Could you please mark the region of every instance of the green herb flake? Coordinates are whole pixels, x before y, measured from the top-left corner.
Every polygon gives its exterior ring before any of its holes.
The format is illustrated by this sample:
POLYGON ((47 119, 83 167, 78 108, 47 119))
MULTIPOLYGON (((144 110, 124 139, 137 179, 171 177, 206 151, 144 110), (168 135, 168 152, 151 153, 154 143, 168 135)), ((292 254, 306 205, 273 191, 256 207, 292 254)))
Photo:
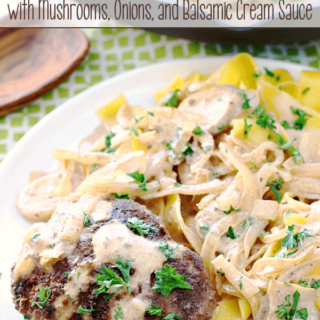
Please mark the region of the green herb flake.
POLYGON ((271 77, 275 77, 275 74, 273 72, 266 68, 264 68, 267 76, 271 77))
POLYGON ((181 187, 181 183, 180 185, 177 181, 176 183, 175 181, 174 186, 179 187, 181 187))
POLYGON ((135 126, 134 127, 130 126, 130 127, 126 129, 128 129, 130 133, 129 132, 130 137, 132 133, 136 136, 140 135, 138 133, 138 128, 139 122, 145 117, 141 117, 138 119, 134 118, 135 124, 135 126))
POLYGON ((91 174, 98 170, 100 167, 99 165, 95 164, 94 165, 93 163, 92 168, 89 172, 91 174))
POLYGON ((260 234, 259 235, 258 237, 260 237, 258 238, 269 235, 271 233, 269 232, 265 232, 260 234))
POLYGON ((251 108, 249 104, 249 101, 252 99, 248 99, 247 95, 243 92, 242 93, 241 91, 240 96, 242 100, 242 109, 249 109, 251 108))
POLYGON ((202 149, 202 152, 205 154, 209 152, 210 150, 211 152, 211 147, 210 146, 206 146, 203 151, 202 149))
POLYGON ((167 95, 163 101, 162 104, 162 106, 166 106, 170 107, 177 108, 179 100, 178 97, 178 92, 181 91, 177 89, 167 94, 167 95))
POLYGON ((148 307, 147 310, 146 310, 149 315, 152 315, 161 316, 163 310, 160 306, 156 305, 152 305, 148 307))
POLYGON ((139 172, 141 170, 137 170, 136 172, 131 173, 127 173, 127 175, 134 179, 139 185, 139 189, 145 191, 147 191, 146 184, 147 184, 147 180, 144 175, 139 172))
POLYGON ((130 199, 128 194, 122 194, 114 193, 113 196, 117 199, 125 199, 129 200, 130 199))
POLYGON ((225 273, 221 271, 220 270, 220 275, 223 276, 225 276, 225 273))
POLYGON ((83 212, 84 217, 84 221, 83 224, 87 227, 91 226, 92 223, 91 220, 90 220, 85 212, 83 212))
POLYGON ((245 117, 244 120, 244 135, 246 139, 248 135, 248 134, 251 129, 253 125, 252 124, 248 125, 247 121, 247 117, 245 117))
POLYGON ((49 247, 53 250, 54 249, 56 245, 54 244, 53 244, 49 247))
POLYGON ((224 126, 220 126, 219 125, 218 130, 223 130, 227 127, 224 126))
POLYGON ((308 280, 304 280, 300 279, 298 284, 301 285, 301 286, 306 288, 307 286, 308 288, 309 282, 308 280))
POLYGON ((184 157, 185 161, 188 156, 192 156, 192 155, 194 152, 189 143, 189 141, 181 150, 181 155, 184 157))
POLYGON ((19 302, 21 299, 22 298, 17 298, 16 300, 15 298, 15 303, 19 302))
POLYGON ((278 202, 280 202, 282 200, 282 196, 278 191, 282 188, 284 181, 281 177, 278 179, 274 180, 267 183, 267 186, 270 186, 270 188, 274 194, 278 202))
POLYGON ((315 289, 319 289, 320 287, 320 279, 315 281, 311 284, 311 288, 315 289))
POLYGON ((303 309, 296 311, 295 315, 299 320, 299 318, 303 320, 307 320, 308 316, 308 313, 307 308, 303 308, 303 309))
POLYGON ((241 276, 239 280, 238 285, 240 289, 241 291, 243 287, 243 285, 242 280, 243 276, 241 276))
POLYGON ((293 114, 298 116, 298 119, 293 122, 293 128, 296 130, 302 130, 306 124, 308 120, 306 117, 311 117, 313 116, 300 109, 296 108, 295 108, 291 106, 290 108, 293 114))
POLYGON ((283 138, 280 134, 276 133, 275 136, 276 141, 280 144, 278 147, 278 149, 282 150, 286 150, 290 153, 289 154, 293 156, 296 163, 297 164, 299 164, 301 159, 301 157, 300 152, 296 149, 294 148, 293 143, 296 140, 294 139, 290 140, 289 142, 285 142, 283 138))
POLYGON ((233 208, 232 204, 231 206, 230 204, 230 209, 228 211, 224 211, 220 210, 221 212, 227 215, 228 215, 233 212, 239 212, 242 210, 240 208, 238 209, 233 208))
POLYGON ((37 242, 39 239, 41 235, 40 233, 33 235, 32 240, 32 241, 37 242))
POLYGON ((201 127, 197 125, 192 132, 193 134, 201 136, 205 135, 205 133, 201 128, 201 127))
POLYGON ((287 218, 294 213, 292 212, 294 211, 287 211, 289 212, 285 213, 284 217, 287 218))
POLYGON ((71 295, 67 293, 66 295, 68 299, 70 299, 72 302, 73 305, 75 303, 75 301, 71 296, 71 295))
POLYGON ((208 232, 209 228, 208 226, 200 226, 200 229, 203 230, 207 230, 208 232))
POLYGON ((29 314, 25 314, 27 315, 24 315, 24 319, 30 319, 30 318, 29 314))
POLYGON ((192 290, 193 289, 188 283, 184 275, 176 273, 176 269, 166 264, 163 268, 160 269, 155 271, 155 275, 156 279, 155 284, 152 289, 157 292, 167 297, 168 297, 172 290, 176 288, 192 290))
POLYGON ((70 272, 66 272, 64 275, 65 278, 69 278, 72 273, 70 272))
POLYGON ((173 253, 174 251, 178 246, 178 243, 175 248, 170 249, 167 241, 162 241, 158 248, 163 254, 164 254, 167 259, 175 259, 177 256, 178 255, 173 253))
POLYGON ((92 303, 91 306, 90 310, 85 307, 84 307, 80 305, 79 306, 77 310, 78 313, 81 314, 87 314, 91 316, 92 312, 96 311, 93 308, 92 303))
POLYGON ((309 233, 310 232, 306 229, 303 230, 294 234, 293 229, 294 231, 294 225, 290 225, 289 227, 288 225, 287 235, 286 237, 282 239, 281 244, 282 242, 282 247, 286 248, 288 250, 292 248, 293 249, 297 247, 298 247, 299 241, 303 250, 304 250, 304 240, 305 238, 314 236, 313 234, 309 233))
POLYGON ((111 146, 111 139, 116 135, 111 131, 109 131, 105 136, 105 144, 107 148, 110 148, 111 146))
POLYGON ((149 111, 148 110, 148 114, 153 117, 154 117, 154 113, 149 111))
POLYGON ((271 130, 277 129, 276 128, 275 124, 274 126, 275 121, 271 117, 264 109, 262 106, 258 106, 252 113, 252 114, 257 116, 257 118, 256 123, 263 128, 267 128, 267 127, 271 130))
POLYGON ((230 239, 234 240, 239 237, 241 236, 239 235, 237 235, 235 234, 233 229, 232 226, 229 226, 228 230, 228 234, 227 232, 226 237, 230 238, 230 239))
POLYGON ((161 319, 164 320, 176 320, 174 319, 178 320, 181 320, 181 317, 178 315, 174 313, 172 313, 168 315, 165 317, 161 319))
POLYGON ((131 217, 133 218, 129 218, 128 221, 130 224, 130 229, 136 230, 140 235, 140 236, 144 237, 146 235, 151 231, 155 233, 156 233, 156 229, 152 226, 147 224, 145 224, 143 220, 140 220, 136 217, 131 217))
POLYGON ((118 304, 117 307, 115 310, 115 315, 112 317, 117 320, 119 319, 123 319, 124 317, 124 315, 122 309, 118 304))
POLYGON ((39 287, 39 291, 37 293, 38 296, 41 301, 41 302, 32 301, 31 307, 35 306, 35 305, 39 307, 41 309, 43 309, 44 305, 45 305, 49 298, 51 293, 51 289, 49 288, 45 288, 39 287))
POLYGON ((302 91, 303 96, 304 95, 311 89, 308 87, 302 91))

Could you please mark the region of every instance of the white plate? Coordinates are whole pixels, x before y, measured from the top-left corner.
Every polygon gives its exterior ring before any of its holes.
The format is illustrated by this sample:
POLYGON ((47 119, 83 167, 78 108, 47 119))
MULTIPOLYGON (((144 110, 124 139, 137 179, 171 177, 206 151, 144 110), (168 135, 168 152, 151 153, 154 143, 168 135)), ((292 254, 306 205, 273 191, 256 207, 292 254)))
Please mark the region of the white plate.
MULTIPOLYGON (((20 249, 22 242, 22 236, 32 223, 20 215, 15 207, 16 197, 20 189, 28 183, 29 173, 34 170, 48 170, 55 162, 51 155, 52 149, 57 148, 76 150, 78 143, 95 129, 99 123, 94 111, 122 92, 125 94, 131 104, 147 108, 154 107, 155 103, 152 92, 166 86, 178 72, 184 77, 188 76, 192 71, 197 70, 203 74, 211 73, 231 57, 218 58, 187 60, 178 60, 131 71, 99 84, 71 99, 51 113, 42 120, 23 137, 6 157, 0 167, 0 271, 2 275, 0 282, 0 320, 19 320, 24 319, 15 309, 11 300, 10 283, 10 269, 20 249)), ((296 64, 260 59, 255 59, 261 68, 266 67, 270 69, 285 68, 297 79, 303 67, 296 64)))

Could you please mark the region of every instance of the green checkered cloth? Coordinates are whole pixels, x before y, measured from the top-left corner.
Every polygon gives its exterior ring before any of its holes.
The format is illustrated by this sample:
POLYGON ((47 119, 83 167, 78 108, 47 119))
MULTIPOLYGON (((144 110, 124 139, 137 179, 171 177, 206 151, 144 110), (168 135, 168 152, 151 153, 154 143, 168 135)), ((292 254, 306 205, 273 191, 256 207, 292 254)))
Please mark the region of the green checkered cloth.
POLYGON ((210 56, 232 55, 241 52, 248 52, 254 56, 288 61, 319 68, 320 56, 319 43, 305 43, 285 45, 265 46, 244 46, 208 44, 185 40, 157 34, 138 29, 120 28, 118 29, 95 29, 91 36, 91 50, 87 57, 72 75, 58 87, 31 104, 22 109, 0 118, 0 163, 5 156, 30 128, 37 124, 40 120, 53 110, 69 99, 93 85, 128 70, 155 63, 184 58, 189 59, 210 56))

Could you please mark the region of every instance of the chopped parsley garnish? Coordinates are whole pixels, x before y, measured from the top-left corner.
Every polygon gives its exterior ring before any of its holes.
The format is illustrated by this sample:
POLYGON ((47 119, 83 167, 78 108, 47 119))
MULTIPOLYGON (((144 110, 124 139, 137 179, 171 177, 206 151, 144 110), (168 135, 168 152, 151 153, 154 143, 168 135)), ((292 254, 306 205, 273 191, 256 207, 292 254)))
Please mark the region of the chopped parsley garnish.
POLYGON ((24 315, 24 319, 30 319, 30 318, 29 314, 25 314, 27 315, 24 315))
POLYGON ((285 121, 284 120, 281 124, 284 128, 289 129, 302 130, 306 124, 308 120, 306 117, 311 117, 313 116, 300 109, 290 106, 290 108, 293 114, 298 116, 298 120, 297 118, 293 123, 293 126, 291 126, 289 122, 285 121))
POLYGON ((257 167, 254 163, 254 161, 253 156, 250 161, 250 162, 255 168, 256 170, 257 168, 257 167))
POLYGON ((295 108, 291 106, 290 108, 293 114, 298 116, 298 119, 293 122, 293 128, 296 130, 302 130, 303 128, 306 124, 308 119, 305 117, 311 117, 313 116, 300 109, 296 108, 295 108))
POLYGON ((83 222, 86 227, 87 227, 91 226, 92 222, 91 224, 91 220, 90 220, 85 212, 83 212, 84 216, 84 222, 83 222))
POLYGON ((44 305, 45 305, 49 298, 51 293, 51 289, 49 288, 45 288, 39 287, 39 291, 37 293, 38 296, 41 301, 42 302, 39 302, 33 301, 31 305, 32 308, 35 304, 36 305, 41 309, 43 309, 44 305))
POLYGON ((278 149, 282 150, 286 150, 290 153, 289 154, 293 156, 296 163, 297 164, 301 163, 300 162, 301 157, 300 152, 296 149, 294 148, 293 143, 296 140, 294 139, 290 140, 289 142, 285 142, 283 138, 280 134, 276 133, 275 136, 275 138, 280 145, 279 144, 278 149))
POLYGON ((259 236, 259 238, 270 234, 270 232, 265 232, 260 234, 259 234, 258 238, 259 236))
POLYGON ((134 179, 139 185, 139 189, 145 191, 147 191, 146 184, 147 184, 147 180, 144 175, 144 174, 138 172, 141 170, 137 170, 136 172, 131 173, 127 173, 127 175, 134 179))
POLYGON ((118 320, 119 319, 123 319, 124 317, 124 315, 122 309, 118 304, 117 307, 115 310, 115 312, 114 319, 118 320))
POLYGON ((105 139, 105 144, 107 148, 111 147, 111 139, 116 135, 111 131, 110 131, 106 134, 105 139))
POLYGON ((192 155, 194 152, 189 143, 188 141, 185 146, 181 149, 181 154, 184 158, 185 160, 187 157, 188 156, 192 156, 192 155))
POLYGON ((153 117, 154 117, 154 113, 149 111, 148 110, 148 114, 152 116, 153 117))
POLYGON ((77 276, 78 280, 81 275, 81 272, 78 272, 77 276))
POLYGON ((243 230, 248 227, 254 224, 255 219, 251 217, 250 216, 247 220, 246 218, 243 224, 243 230))
POLYGON ((270 188, 273 192, 278 202, 280 202, 282 200, 282 196, 281 195, 278 191, 281 189, 284 182, 284 181, 281 177, 277 179, 267 183, 267 186, 270 186, 270 188))
POLYGON ((126 283, 129 284, 130 274, 131 264, 132 266, 133 261, 124 261, 123 256, 120 258, 115 258, 113 259, 117 262, 115 266, 112 267, 114 268, 118 268, 120 271, 126 283))
POLYGON ((295 315, 296 317, 301 319, 303 320, 307 320, 308 316, 308 313, 307 308, 303 308, 303 309, 297 311, 295 315))
POLYGON ((117 199, 130 199, 128 194, 122 194, 114 193, 113 196, 117 199))
POLYGON ((40 233, 38 234, 33 235, 32 240, 33 241, 35 242, 39 240, 41 234, 40 233))
POLYGON ((252 99, 248 99, 247 95, 243 92, 240 93, 240 94, 242 101, 242 109, 249 109, 251 108, 249 104, 249 101, 252 99))
POLYGON ((201 128, 201 127, 197 125, 192 132, 193 134, 201 136, 205 135, 205 133, 201 128))
POLYGON ((187 282, 187 281, 184 275, 176 273, 176 269, 166 264, 163 268, 160 269, 155 271, 155 275, 156 279, 155 284, 152 289, 157 292, 158 292, 163 295, 168 297, 172 290, 176 288, 187 289, 193 289, 187 282))
POLYGON ((95 275, 97 279, 96 283, 101 287, 93 292, 97 296, 100 294, 106 294, 102 297, 107 301, 113 296, 113 294, 120 290, 124 287, 128 290, 126 291, 129 292, 129 278, 132 261, 123 261, 123 259, 118 259, 114 258, 118 263, 112 268, 118 268, 125 280, 125 281, 120 277, 116 275, 114 271, 110 268, 107 268, 104 264, 101 268, 101 274, 97 274, 95 275))
POLYGON ((180 185, 177 181, 176 183, 175 181, 174 186, 179 187, 181 187, 181 183, 180 185))
POLYGON ((259 71, 260 72, 256 71, 251 75, 255 78, 259 78, 261 76, 261 72, 259 71))
POLYGON ((164 320, 173 320, 178 319, 176 320, 181 320, 181 317, 178 315, 174 313, 172 313, 168 315, 165 317, 161 319, 164 320))
POLYGON ((239 235, 237 235, 235 234, 233 229, 232 226, 229 226, 228 230, 228 234, 227 232, 226 237, 227 237, 233 240, 241 236, 239 235))
POLYGON ((22 298, 17 298, 16 300, 15 298, 15 303, 19 302, 21 299, 22 298))
POLYGON ((145 224, 143 220, 140 220, 136 217, 131 217, 133 218, 129 218, 128 221, 130 224, 130 229, 134 229, 143 237, 149 233, 150 231, 155 232, 156 232, 156 230, 153 226, 146 224, 145 224))
POLYGON ((309 282, 308 280, 304 280, 300 279, 298 284, 306 288, 307 286, 308 288, 309 282))
POLYGON ((219 129, 217 130, 223 130, 227 127, 223 126, 221 126, 217 128, 219 129))
POLYGON ((282 258, 287 258, 291 256, 297 252, 298 250, 297 248, 297 250, 290 252, 286 254, 285 252, 281 252, 275 255, 275 257, 282 258))
POLYGON ((264 109, 262 106, 258 106, 252 113, 252 114, 257 116, 257 120, 256 123, 263 128, 265 128, 267 127, 271 130, 276 129, 276 126, 274 125, 275 121, 270 116, 264 109))
POLYGON ((207 153, 211 150, 211 147, 210 146, 206 146, 202 152, 206 154, 207 153))
POLYGON ((220 275, 223 276, 225 276, 225 273, 221 271, 220 270, 220 275))
POLYGON ((243 276, 241 276, 238 282, 238 287, 239 285, 240 290, 242 290, 243 286, 242 280, 243 276))
POLYGON ((136 136, 140 135, 138 133, 138 126, 139 122, 145 117, 141 117, 138 119, 134 118, 135 124, 134 129, 131 125, 129 128, 126 129, 128 129, 130 133, 129 132, 130 137, 133 132, 135 136, 136 136))
POLYGON ((292 212, 294 211, 289 211, 283 216, 286 218, 287 218, 294 213, 292 212))
POLYGON ((172 252, 178 247, 178 243, 175 248, 171 249, 170 250, 169 245, 167 241, 162 241, 158 248, 163 254, 164 254, 167 259, 175 259, 177 255, 172 252))
POLYGON ((147 310, 146 310, 149 315, 154 315, 161 316, 162 312, 163 309, 160 306, 156 305, 152 305, 148 307, 147 310))
POLYGON ((284 304, 278 305, 278 310, 275 311, 276 315, 277 313, 279 319, 291 320, 295 317, 305 320, 306 320, 308 316, 307 309, 305 308, 302 309, 297 311, 298 304, 300 299, 300 294, 297 290, 293 295, 293 302, 292 305, 290 299, 290 295, 285 296, 285 300, 286 302, 284 304), (291 309, 287 308, 291 306, 291 309))
POLYGON ((284 284, 288 286, 292 286, 292 284, 290 283, 284 282, 284 284))
POLYGON ((71 295, 67 293, 66 295, 68 299, 70 299, 72 302, 73 305, 75 303, 75 301, 71 296, 71 295))
POLYGON ((96 171, 100 168, 100 166, 96 164, 93 164, 92 166, 92 170, 89 171, 90 175, 91 174, 96 171))
POLYGON ((49 247, 53 250, 54 249, 56 245, 54 244, 53 244, 49 247))
POLYGON ((203 230, 209 230, 209 227, 207 226, 200 226, 200 229, 203 230))
POLYGON ((167 106, 177 108, 179 100, 178 97, 178 93, 180 90, 179 91, 178 89, 173 91, 168 94, 167 95, 164 100, 162 104, 162 106, 167 106))
POLYGON ((302 91, 302 93, 303 95, 307 93, 310 89, 308 86, 307 88, 302 91))
POLYGON ((228 215, 233 212, 240 212, 241 211, 240 207, 239 209, 234 209, 232 205, 230 205, 230 209, 227 211, 220 211, 223 213, 227 215, 228 215))
POLYGON ((90 310, 85 307, 84 307, 80 305, 79 306, 77 310, 78 313, 81 314, 87 314, 91 315, 93 311, 96 311, 93 308, 92 303, 91 306, 90 310))
POLYGON ((216 179, 220 179, 220 172, 216 171, 218 172, 212 172, 212 173, 215 177, 216 179))
POLYGON ((270 77, 274 77, 277 82, 280 81, 280 76, 281 75, 275 76, 274 72, 271 71, 266 68, 264 68, 266 72, 266 75, 270 77))
POLYGON ((300 241, 302 249, 304 250, 304 242, 305 238, 314 236, 313 234, 309 233, 307 229, 305 229, 301 231, 294 234, 293 229, 294 231, 294 225, 289 225, 291 226, 288 226, 287 234, 289 234, 284 238, 282 239, 281 244, 282 242, 282 247, 286 248, 287 250, 298 247, 298 245, 299 241, 300 241))
POLYGON ((244 120, 244 135, 247 139, 248 134, 251 129, 253 125, 252 124, 248 125, 247 121, 247 117, 245 117, 244 120))
POLYGON ((311 288, 315 289, 319 289, 320 287, 320 280, 317 280, 311 284, 311 288))

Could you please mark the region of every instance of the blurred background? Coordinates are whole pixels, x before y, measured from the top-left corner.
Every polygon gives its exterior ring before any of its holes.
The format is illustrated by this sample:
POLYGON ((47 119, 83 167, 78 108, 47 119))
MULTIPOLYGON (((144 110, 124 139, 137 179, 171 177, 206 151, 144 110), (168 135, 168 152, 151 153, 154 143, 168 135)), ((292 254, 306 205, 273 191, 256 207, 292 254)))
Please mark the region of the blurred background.
MULTIPOLYGON (((85 31, 91 45, 90 50, 85 41, 75 65, 65 73, 61 83, 54 83, 52 88, 48 87, 36 100, 30 102, 22 108, 0 117, 0 162, 11 149, 25 134, 29 130, 43 118, 66 101, 97 83, 129 70, 156 63, 178 59, 191 59, 205 57, 230 56, 240 52, 248 52, 257 57, 287 61, 313 67, 319 68, 320 60, 319 40, 309 40, 308 29, 302 30, 306 35, 306 41, 295 41, 295 30, 290 31, 290 39, 284 37, 283 44, 272 44, 238 45, 229 38, 229 45, 227 41, 208 41, 204 42, 174 37, 172 30, 168 29, 164 35, 149 30, 126 28, 85 29, 85 31)), ((24 65, 25 61, 21 60, 19 56, 9 55, 8 46, 4 41, 0 39, 0 105, 1 103, 1 86, 6 85, 12 88, 12 83, 5 78, 7 63, 3 64, 4 59, 14 59, 24 65)), ((47 56, 44 50, 33 59, 29 60, 28 68, 33 70, 41 58, 46 63, 47 56)), ((55 44, 54 38, 45 37, 47 45, 51 46, 50 52, 54 52, 58 58, 62 46, 55 44)), ((30 54, 30 45, 35 43, 39 44, 40 39, 36 37, 30 38, 24 37, 25 50, 30 54)), ((69 44, 68 49, 74 49, 75 37, 80 35, 70 34, 66 40, 69 44)), ((56 72, 55 63, 51 62, 51 72, 56 72)), ((16 50, 23 42, 21 38, 15 45, 16 50)), ((12 76, 16 76, 14 66, 10 66, 12 76)), ((0 30, 0 36, 5 37, 4 30, 0 30)), ((192 36, 193 32, 190 28, 189 32, 192 36)), ((77 54, 73 53, 69 56, 73 57, 77 54)), ((268 43, 268 39, 265 39, 264 43, 268 43)))

